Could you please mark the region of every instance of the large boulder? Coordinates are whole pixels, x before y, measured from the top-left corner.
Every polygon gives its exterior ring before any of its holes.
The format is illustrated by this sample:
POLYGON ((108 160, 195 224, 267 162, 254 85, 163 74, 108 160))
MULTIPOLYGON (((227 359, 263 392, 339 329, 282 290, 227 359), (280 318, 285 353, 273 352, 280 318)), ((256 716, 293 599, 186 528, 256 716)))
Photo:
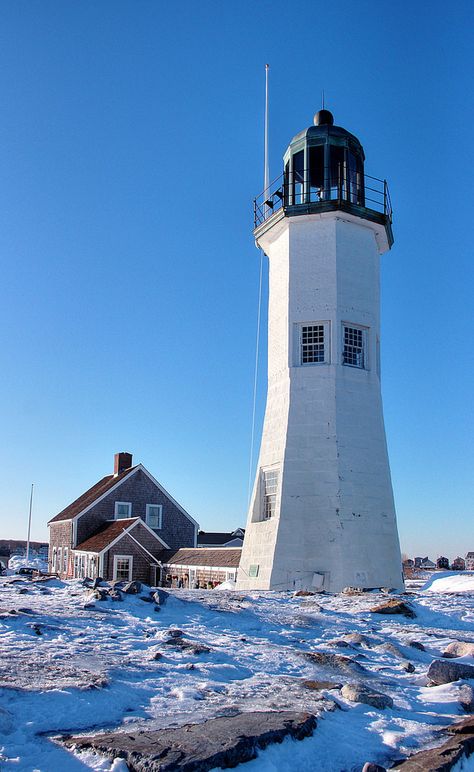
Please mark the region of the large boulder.
POLYGON ((366 670, 361 665, 350 658, 342 655, 324 652, 319 652, 313 651, 304 653, 305 658, 317 665, 339 672, 348 673, 363 672, 366 670))
POLYGON ((258 751, 275 742, 281 743, 285 737, 293 737, 296 741, 312 735, 316 725, 316 719, 312 714, 289 711, 259 711, 215 718, 199 724, 190 724, 177 728, 146 729, 89 736, 67 737, 63 741, 67 747, 75 746, 80 750, 92 750, 105 755, 111 759, 120 758, 132 769, 153 772, 204 772, 217 768, 233 768, 240 764, 256 758, 258 751))
POLYGON ((407 603, 398 599, 392 599, 370 609, 372 613, 392 615, 398 614, 410 618, 415 618, 415 613, 407 603))
POLYGON ((393 699, 389 696, 375 690, 362 683, 349 683, 351 684, 346 684, 342 687, 341 694, 344 698, 353 702, 361 703, 369 705, 377 709, 393 708, 393 699))
POLYGON ((469 664, 452 661, 451 659, 441 659, 437 660, 433 660, 429 667, 427 675, 429 679, 433 684, 438 685, 449 683, 462 679, 474 679, 474 666, 469 664))
POLYGON ((448 645, 444 652, 442 656, 445 658, 452 658, 463 657, 468 656, 474 658, 474 643, 462 641, 454 641, 448 645))
POLYGON ((140 582, 136 580, 134 580, 127 583, 121 588, 123 593, 130 594, 137 594, 141 592, 142 586, 140 582))

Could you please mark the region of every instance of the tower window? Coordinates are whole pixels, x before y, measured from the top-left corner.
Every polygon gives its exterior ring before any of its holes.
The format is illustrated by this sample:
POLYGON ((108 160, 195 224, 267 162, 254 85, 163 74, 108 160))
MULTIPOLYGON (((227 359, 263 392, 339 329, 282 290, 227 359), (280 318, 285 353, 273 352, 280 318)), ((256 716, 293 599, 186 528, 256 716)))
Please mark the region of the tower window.
POLYGON ((362 369, 366 369, 366 341, 367 331, 363 328, 343 325, 343 364, 362 369))
POLYGON ((271 518, 275 514, 279 474, 278 469, 269 469, 263 471, 263 496, 262 519, 266 520, 271 518))
POLYGON ((324 326, 320 324, 318 325, 303 325, 301 328, 301 364, 319 363, 325 361, 324 326))
POLYGON ((315 364, 328 363, 330 359, 329 355, 330 351, 329 326, 330 322, 313 322, 295 325, 294 348, 294 365, 311 365, 315 364))

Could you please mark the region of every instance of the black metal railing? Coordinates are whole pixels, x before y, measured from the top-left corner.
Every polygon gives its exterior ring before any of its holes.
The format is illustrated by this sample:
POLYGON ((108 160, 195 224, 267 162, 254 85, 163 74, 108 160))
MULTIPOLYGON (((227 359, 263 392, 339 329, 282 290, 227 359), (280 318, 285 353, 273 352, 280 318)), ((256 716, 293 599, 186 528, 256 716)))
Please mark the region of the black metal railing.
POLYGON ((271 183, 267 189, 254 199, 254 227, 256 228, 281 209, 297 207, 309 207, 316 212, 320 203, 322 210, 327 209, 327 202, 339 203, 346 209, 351 206, 366 209, 368 214, 372 211, 386 216, 392 222, 392 206, 387 182, 369 175, 356 174, 350 175, 339 173, 334 180, 318 186, 311 183, 309 172, 292 172, 286 178, 283 173, 271 183))

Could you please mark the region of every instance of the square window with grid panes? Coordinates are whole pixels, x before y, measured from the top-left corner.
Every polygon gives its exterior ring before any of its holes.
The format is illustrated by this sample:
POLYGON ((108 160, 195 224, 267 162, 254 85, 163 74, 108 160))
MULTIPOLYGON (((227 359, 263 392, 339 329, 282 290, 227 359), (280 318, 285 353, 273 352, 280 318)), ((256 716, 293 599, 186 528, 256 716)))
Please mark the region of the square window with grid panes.
POLYGON ((129 580, 130 576, 130 562, 131 562, 129 557, 116 557, 115 574, 115 580, 129 580))
POLYGON ((301 364, 306 364, 321 363, 325 362, 325 325, 321 324, 314 324, 310 325, 302 325, 300 329, 300 358, 301 364))
POLYGON ((278 483, 279 474, 277 469, 263 470, 263 519, 270 519, 275 514, 276 508, 276 502, 278 483))
POLYGON ((343 364, 363 369, 365 368, 366 361, 365 348, 365 329, 344 325, 343 328, 343 364))

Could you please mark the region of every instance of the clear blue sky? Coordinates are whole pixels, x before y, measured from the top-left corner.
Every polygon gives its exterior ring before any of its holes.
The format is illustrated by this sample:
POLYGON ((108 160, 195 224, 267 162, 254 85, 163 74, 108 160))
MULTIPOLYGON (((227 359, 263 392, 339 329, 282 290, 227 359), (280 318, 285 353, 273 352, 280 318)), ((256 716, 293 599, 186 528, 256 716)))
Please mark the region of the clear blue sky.
MULTIPOLYGON (((474 548, 473 423, 472 98, 472 2, 331 2, 241 1, 237 3, 142 0, 14 0, 0 7, 0 214, 1 304, 0 457, 1 483, 0 538, 25 536, 30 482, 36 483, 33 537, 46 538, 46 521, 112 468, 114 451, 132 451, 208 531, 245 525, 259 257, 253 243, 251 201, 262 185, 264 63, 271 63, 271 175, 281 172, 281 156, 292 136, 311 123, 323 89, 337 122, 360 137, 367 155, 366 172, 389 179, 394 206, 395 246, 383 259, 382 345, 385 416, 402 547, 409 553, 453 556, 474 548)), ((259 438, 266 389, 263 344, 258 409, 259 438)))

